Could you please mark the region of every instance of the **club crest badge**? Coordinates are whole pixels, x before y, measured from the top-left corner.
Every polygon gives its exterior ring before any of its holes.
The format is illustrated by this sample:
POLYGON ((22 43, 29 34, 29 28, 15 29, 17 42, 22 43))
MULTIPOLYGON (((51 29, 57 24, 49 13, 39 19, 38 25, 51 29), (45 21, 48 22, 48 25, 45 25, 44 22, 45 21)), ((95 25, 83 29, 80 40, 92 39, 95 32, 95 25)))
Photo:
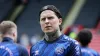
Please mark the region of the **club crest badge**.
POLYGON ((55 51, 56 54, 59 55, 63 54, 64 52, 64 48, 62 47, 57 47, 55 51))

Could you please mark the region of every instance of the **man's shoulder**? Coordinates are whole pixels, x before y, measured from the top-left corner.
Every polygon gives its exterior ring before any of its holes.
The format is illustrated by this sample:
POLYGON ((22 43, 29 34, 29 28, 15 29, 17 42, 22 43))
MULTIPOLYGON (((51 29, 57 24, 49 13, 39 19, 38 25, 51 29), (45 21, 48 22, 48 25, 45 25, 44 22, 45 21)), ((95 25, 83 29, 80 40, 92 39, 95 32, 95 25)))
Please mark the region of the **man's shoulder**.
POLYGON ((33 45, 32 46, 30 49, 30 53, 31 52, 36 49, 37 49, 43 45, 44 44, 44 40, 42 40, 33 45))
POLYGON ((1 41, 0 46, 4 46, 9 48, 13 48, 14 46, 14 48, 17 47, 15 43, 3 42, 2 43, 1 41))
POLYGON ((8 43, 3 42, 3 43, 0 44, 0 51, 2 51, 0 52, 5 51, 5 53, 1 53, 0 54, 4 55, 3 54, 7 55, 11 54, 12 55, 18 55, 17 47, 16 44, 12 43, 14 44, 8 43), (14 52, 13 53, 13 51, 14 51, 14 52), (6 54, 6 52, 7 52, 7 53, 6 54))
POLYGON ((66 35, 63 35, 62 40, 67 42, 70 43, 76 44, 79 45, 79 43, 74 39, 73 39, 66 35))
POLYGON ((22 44, 17 44, 16 42, 15 46, 16 44, 16 50, 17 48, 18 52, 22 53, 23 52, 27 52, 27 48, 26 47, 21 45, 22 44))
POLYGON ((99 54, 96 50, 89 48, 91 52, 95 55, 99 55, 99 54))
POLYGON ((32 46, 31 48, 33 48, 44 44, 44 40, 41 40, 39 41, 33 45, 32 46))
POLYGON ((18 49, 25 49, 26 51, 26 48, 20 44, 15 44, 18 49))
POLYGON ((98 52, 92 49, 87 47, 88 48, 81 47, 81 50, 83 54, 88 54, 91 55, 89 54, 96 56, 94 55, 98 56, 99 55, 98 52))

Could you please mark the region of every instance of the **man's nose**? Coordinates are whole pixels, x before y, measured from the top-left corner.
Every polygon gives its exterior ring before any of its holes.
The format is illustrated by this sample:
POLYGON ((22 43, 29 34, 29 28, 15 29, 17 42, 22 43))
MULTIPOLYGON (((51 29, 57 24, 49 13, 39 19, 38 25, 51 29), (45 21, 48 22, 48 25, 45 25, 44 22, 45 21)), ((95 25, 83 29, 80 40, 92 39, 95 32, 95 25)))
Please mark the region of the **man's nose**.
POLYGON ((46 18, 45 21, 47 24, 49 22, 48 18, 46 18))

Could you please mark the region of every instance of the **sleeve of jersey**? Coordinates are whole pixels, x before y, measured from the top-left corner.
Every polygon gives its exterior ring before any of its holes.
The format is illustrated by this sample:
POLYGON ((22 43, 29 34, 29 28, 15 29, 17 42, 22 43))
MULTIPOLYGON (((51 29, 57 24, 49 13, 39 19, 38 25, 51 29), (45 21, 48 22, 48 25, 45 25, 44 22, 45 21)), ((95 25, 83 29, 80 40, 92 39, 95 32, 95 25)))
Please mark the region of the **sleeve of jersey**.
POLYGON ((37 47, 41 46, 37 43, 31 47, 30 50, 30 56, 34 56, 35 54, 35 50, 39 48, 37 47))
POLYGON ((70 46, 68 56, 81 56, 81 51, 80 46, 76 43, 78 42, 72 42, 70 46))
POLYGON ((19 51, 21 56, 29 56, 27 49, 25 47, 19 46, 19 51))
POLYGON ((34 50, 35 46, 33 45, 30 49, 30 56, 33 56, 34 54, 34 50))
POLYGON ((30 49, 30 56, 32 56, 32 49, 33 45, 30 49))

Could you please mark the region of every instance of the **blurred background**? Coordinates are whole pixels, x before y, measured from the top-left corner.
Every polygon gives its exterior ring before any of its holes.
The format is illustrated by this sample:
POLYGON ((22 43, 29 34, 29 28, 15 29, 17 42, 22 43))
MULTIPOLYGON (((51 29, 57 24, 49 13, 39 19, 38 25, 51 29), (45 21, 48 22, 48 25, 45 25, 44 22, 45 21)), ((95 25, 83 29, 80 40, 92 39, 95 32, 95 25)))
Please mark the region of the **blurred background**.
POLYGON ((63 33, 75 39, 76 36, 79 31, 85 28, 91 29, 89 30, 92 32, 93 36, 93 38, 89 46, 91 48, 92 48, 97 51, 100 52, 100 0, 0 0, 0 22, 4 20, 9 20, 13 21, 17 24, 18 28, 18 41, 17 41, 18 43, 23 45, 27 47, 28 49, 29 50, 32 45, 33 45, 37 42, 42 39, 43 33, 41 30, 41 28, 39 24, 39 12, 42 7, 46 5, 53 5, 57 7, 60 11, 63 17, 62 30, 63 33))

